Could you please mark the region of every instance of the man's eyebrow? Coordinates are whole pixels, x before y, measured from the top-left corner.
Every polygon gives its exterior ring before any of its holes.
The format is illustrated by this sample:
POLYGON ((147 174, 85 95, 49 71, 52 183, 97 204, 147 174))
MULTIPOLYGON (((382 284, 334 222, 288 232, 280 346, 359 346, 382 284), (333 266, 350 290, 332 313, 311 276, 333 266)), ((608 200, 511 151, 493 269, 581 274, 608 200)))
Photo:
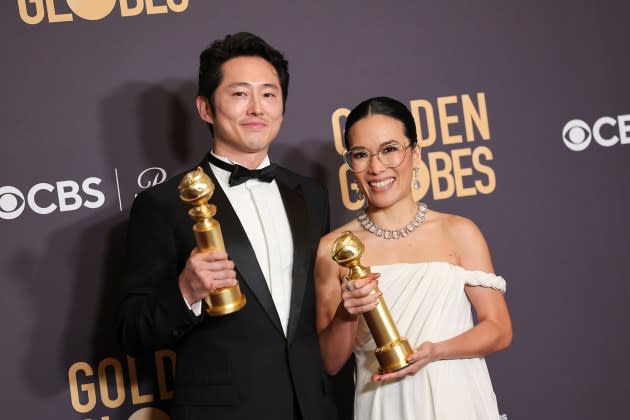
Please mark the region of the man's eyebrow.
POLYGON ((251 84, 246 82, 236 82, 228 85, 228 87, 251 87, 251 84))
MULTIPOLYGON (((231 88, 240 87, 246 87, 251 88, 255 86, 251 83, 247 82, 236 82, 234 83, 230 84, 227 86, 231 88)), ((263 83, 260 85, 266 88, 270 88, 278 90, 280 88, 277 84, 269 82, 270 83, 263 83)))

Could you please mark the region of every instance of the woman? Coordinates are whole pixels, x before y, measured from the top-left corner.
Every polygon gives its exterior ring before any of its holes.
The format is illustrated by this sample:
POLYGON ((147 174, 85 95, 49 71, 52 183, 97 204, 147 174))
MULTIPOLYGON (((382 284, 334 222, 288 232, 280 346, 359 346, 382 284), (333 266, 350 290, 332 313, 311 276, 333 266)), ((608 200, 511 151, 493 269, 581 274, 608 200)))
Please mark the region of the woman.
POLYGON ((345 128, 346 163, 354 174, 360 192, 367 199, 367 208, 353 220, 322 238, 319 247, 315 272, 317 293, 317 325, 325 368, 329 374, 335 374, 354 352, 357 364, 354 415, 359 420, 380 419, 499 420, 499 412, 483 356, 506 348, 511 343, 512 331, 509 313, 503 295, 506 281, 494 274, 490 255, 484 238, 474 223, 463 217, 427 210, 425 205, 414 201, 412 187, 418 188, 420 154, 413 117, 403 104, 390 98, 378 97, 362 102, 347 117, 345 128), (382 374, 374 354, 375 344, 361 315, 377 306, 378 294, 370 294, 377 284, 401 334, 407 338, 414 350, 408 359, 410 365, 396 372, 382 374), (347 271, 331 260, 330 245, 344 231, 350 231, 364 243, 361 265, 372 267, 372 273, 362 280, 344 281, 347 271), (470 303, 476 311, 478 322, 474 326, 470 303))

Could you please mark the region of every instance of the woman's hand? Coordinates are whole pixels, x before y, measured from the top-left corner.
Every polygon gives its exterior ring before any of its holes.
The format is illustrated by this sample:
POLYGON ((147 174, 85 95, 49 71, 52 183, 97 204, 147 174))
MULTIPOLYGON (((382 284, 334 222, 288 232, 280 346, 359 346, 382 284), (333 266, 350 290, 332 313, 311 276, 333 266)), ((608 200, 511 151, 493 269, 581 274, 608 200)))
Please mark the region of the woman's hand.
POLYGON ((379 273, 371 273, 364 278, 360 279, 344 281, 341 286, 341 292, 342 304, 344 308, 350 315, 355 316, 369 311, 375 308, 378 304, 378 299, 383 294, 379 291, 374 291, 377 287, 378 283, 379 273))
POLYGON ((395 372, 385 374, 381 373, 375 373, 372 378, 373 381, 383 381, 402 378, 408 375, 414 375, 428 364, 438 359, 437 351, 437 347, 433 342, 426 341, 419 346, 417 350, 408 357, 407 360, 411 364, 402 369, 395 372))

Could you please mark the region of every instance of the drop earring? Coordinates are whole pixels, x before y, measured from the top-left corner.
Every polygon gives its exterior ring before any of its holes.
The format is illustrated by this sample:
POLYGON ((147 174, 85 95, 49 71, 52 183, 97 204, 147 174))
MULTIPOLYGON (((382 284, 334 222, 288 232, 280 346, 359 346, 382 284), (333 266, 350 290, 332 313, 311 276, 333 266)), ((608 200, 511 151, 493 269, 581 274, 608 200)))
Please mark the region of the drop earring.
POLYGON ((364 200, 365 198, 364 194, 363 193, 360 189, 357 189, 357 197, 359 201, 364 200))
POLYGON ((415 167, 413 170, 414 176, 413 188, 417 190, 418 189, 420 189, 421 185, 419 177, 419 167, 415 167))

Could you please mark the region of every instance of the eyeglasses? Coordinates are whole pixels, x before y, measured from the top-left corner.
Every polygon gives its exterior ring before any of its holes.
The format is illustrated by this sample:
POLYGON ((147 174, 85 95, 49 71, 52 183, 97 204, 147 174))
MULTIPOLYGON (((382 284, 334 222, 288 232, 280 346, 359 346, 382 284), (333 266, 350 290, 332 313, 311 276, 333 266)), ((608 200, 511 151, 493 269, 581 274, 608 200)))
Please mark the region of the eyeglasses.
POLYGON ((343 156, 345 162, 352 172, 361 172, 367 169, 372 157, 376 155, 379 161, 385 166, 389 168, 394 168, 401 165, 405 158, 407 148, 414 146, 411 143, 405 146, 395 141, 391 141, 381 146, 376 154, 364 148, 354 148, 346 151, 343 156))

